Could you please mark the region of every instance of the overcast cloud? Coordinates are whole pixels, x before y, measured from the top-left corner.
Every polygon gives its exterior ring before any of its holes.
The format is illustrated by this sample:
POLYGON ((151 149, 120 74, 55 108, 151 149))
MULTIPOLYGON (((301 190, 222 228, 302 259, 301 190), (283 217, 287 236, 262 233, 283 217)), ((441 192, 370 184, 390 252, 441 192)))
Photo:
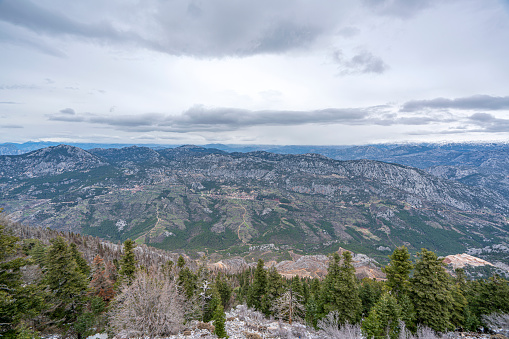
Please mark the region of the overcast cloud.
POLYGON ((157 0, 129 1, 0 0, 0 142, 21 142, 31 140, 126 142, 196 143, 361 144, 380 142, 431 141, 509 141, 509 2, 502 0, 364 0, 357 2, 338 0, 262 0, 258 1, 202 0, 166 1, 157 0))

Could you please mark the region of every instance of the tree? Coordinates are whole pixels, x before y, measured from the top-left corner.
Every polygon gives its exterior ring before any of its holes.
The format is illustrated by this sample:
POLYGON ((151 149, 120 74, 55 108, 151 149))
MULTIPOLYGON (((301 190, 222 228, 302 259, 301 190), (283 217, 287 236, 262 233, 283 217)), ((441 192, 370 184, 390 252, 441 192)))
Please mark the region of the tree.
POLYGON ((72 256, 76 263, 81 273, 82 273, 88 278, 90 274, 90 267, 87 262, 83 257, 82 253, 78 251, 77 247, 75 243, 71 243, 70 245, 70 249, 72 256))
POLYGON ((152 338, 168 336, 176 333, 183 328, 184 320, 184 312, 183 299, 174 281, 165 275, 156 273, 147 273, 144 269, 136 273, 131 285, 125 281, 121 288, 121 292, 116 296, 112 303, 110 318, 110 325, 115 335, 119 335, 125 337, 147 337, 152 338))
POLYGON ((415 314, 414 307, 409 294, 410 288, 410 274, 413 268, 413 267, 408 250, 404 245, 395 249, 392 255, 388 256, 391 259, 389 264, 385 266, 382 270, 386 275, 387 280, 386 285, 390 290, 393 296, 395 296, 399 304, 402 308, 402 318, 408 328, 415 331, 415 314))
POLYGON ((355 270, 352 263, 352 257, 350 252, 346 251, 343 254, 343 258, 342 262, 338 253, 334 253, 329 263, 328 272, 324 280, 321 292, 320 303, 323 317, 333 311, 338 311, 340 323, 355 323, 359 320, 362 308, 361 300, 360 300, 356 277, 355 276, 355 270))
POLYGON ((272 315, 272 308, 276 299, 282 295, 285 289, 282 276, 278 273, 275 267, 271 267, 268 272, 267 277, 267 281, 265 294, 263 299, 261 303, 261 311, 267 316, 272 315))
POLYGON ((43 280, 48 287, 51 293, 51 299, 54 307, 50 315, 55 321, 61 325, 74 322, 83 309, 86 304, 86 300, 88 281, 86 277, 79 269, 65 240, 61 236, 50 240, 51 244, 47 253, 46 264, 46 271, 43 280))
POLYGON ((228 337, 225 326, 226 319, 224 309, 220 302, 215 309, 213 320, 214 318, 214 327, 215 325, 214 334, 215 334, 220 338, 228 338, 228 337))
POLYGON ((134 252, 134 249, 136 245, 131 239, 127 239, 123 245, 123 251, 124 253, 120 261, 120 265, 119 274, 121 279, 129 284, 134 280, 136 271, 136 265, 137 263, 134 252))
POLYGON ((90 282, 90 287, 92 295, 100 297, 105 303, 109 303, 113 298, 115 294, 114 287, 114 282, 110 278, 109 268, 111 270, 111 266, 105 264, 103 259, 98 255, 94 259, 92 265, 92 279, 90 282))
POLYGON ((385 292, 371 310, 368 316, 362 324, 362 329, 368 339, 386 338, 395 339, 399 338, 400 331, 399 324, 401 317, 401 308, 398 304, 396 298, 387 292, 385 292))
POLYGON ((17 255, 20 247, 18 243, 19 239, 16 237, 2 225, 0 225, 0 323, 2 327, 0 329, 0 335, 14 332, 20 316, 19 311, 19 297, 21 297, 22 285, 21 273, 20 269, 28 263, 26 259, 17 255))
POLYGON ((359 291, 359 296, 362 302, 362 315, 366 318, 372 308, 376 303, 379 299, 381 297, 384 285, 384 282, 374 280, 376 279, 362 278, 361 285, 359 291))
POLYGON ((290 289, 283 293, 280 297, 275 300, 272 308, 274 315, 278 318, 282 320, 287 320, 291 325, 294 320, 302 320, 305 315, 305 310, 304 306, 301 302, 302 297, 298 294, 293 291, 291 286, 290 289))
POLYGON ((186 265, 185 260, 182 255, 180 255, 177 261, 177 266, 180 270, 181 269, 186 265))
POLYGON ((416 317, 416 321, 421 324, 429 327, 435 331, 440 332, 444 332, 453 328, 451 321, 451 312, 453 301, 451 290, 451 281, 445 269, 442 259, 438 259, 435 253, 422 248, 421 252, 417 252, 418 260, 415 265, 414 275, 410 282, 410 294, 415 307, 416 317))
POLYGON ((262 259, 259 259, 254 274, 253 282, 248 291, 247 304, 248 306, 260 311, 262 310, 262 301, 265 296, 266 292, 267 282, 267 274, 264 268, 264 263, 262 259))
POLYGON ((385 273, 387 279, 386 284, 394 295, 398 298, 404 294, 408 294, 410 285, 410 273, 413 268, 413 266, 410 260, 410 255, 407 248, 404 245, 395 249, 392 255, 388 256, 391 260, 389 264, 381 269, 385 273))
POLYGON ((221 302, 223 306, 225 310, 229 305, 232 293, 232 289, 229 284, 226 280, 224 275, 220 273, 216 276, 215 283, 215 285, 218 291, 221 298, 221 302))

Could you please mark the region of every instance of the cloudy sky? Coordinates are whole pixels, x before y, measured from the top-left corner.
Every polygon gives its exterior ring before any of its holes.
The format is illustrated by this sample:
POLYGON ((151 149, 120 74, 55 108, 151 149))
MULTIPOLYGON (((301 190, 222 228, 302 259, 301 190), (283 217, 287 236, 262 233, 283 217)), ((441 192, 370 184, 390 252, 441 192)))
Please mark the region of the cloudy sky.
POLYGON ((0 0, 0 142, 22 142, 32 140, 123 143, 199 144, 214 143, 247 144, 356 144, 416 141, 509 141, 509 0, 180 0, 82 0, 0 0))

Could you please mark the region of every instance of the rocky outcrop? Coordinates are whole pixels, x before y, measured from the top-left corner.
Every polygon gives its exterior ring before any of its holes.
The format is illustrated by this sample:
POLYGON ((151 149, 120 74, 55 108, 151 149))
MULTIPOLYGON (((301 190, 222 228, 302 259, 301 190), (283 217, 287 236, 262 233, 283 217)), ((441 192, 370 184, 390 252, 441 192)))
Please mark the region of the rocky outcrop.
POLYGON ((463 254, 450 255, 446 256, 443 260, 444 263, 450 265, 455 269, 458 268, 462 268, 466 266, 486 266, 484 265, 495 266, 489 262, 471 255, 463 253, 463 254))

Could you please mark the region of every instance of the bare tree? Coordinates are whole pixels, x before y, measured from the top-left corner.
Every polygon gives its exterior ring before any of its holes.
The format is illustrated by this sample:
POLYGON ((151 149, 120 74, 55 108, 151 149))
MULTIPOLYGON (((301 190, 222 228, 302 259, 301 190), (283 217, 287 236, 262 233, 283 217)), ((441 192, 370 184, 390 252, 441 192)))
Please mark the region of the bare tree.
POLYGON ((495 330, 502 330, 506 333, 505 334, 509 333, 509 314, 503 313, 493 313, 489 315, 483 315, 482 318, 483 320, 490 329, 495 330))
POLYGON ((438 334, 430 328, 425 326, 419 326, 415 335, 412 334, 406 327, 405 323, 402 321, 401 320, 399 324, 400 330, 400 332, 399 339, 435 339, 448 338, 448 336, 446 335, 442 335, 438 334))
POLYGON ((330 339, 358 339, 362 338, 362 335, 360 326, 347 323, 342 325, 340 322, 340 317, 338 311, 331 312, 325 317, 319 320, 317 325, 320 330, 320 334, 325 338, 330 339))
POLYGON ((305 307, 300 303, 301 297, 290 288, 289 290, 282 294, 282 296, 275 300, 272 310, 277 318, 284 320, 288 320, 289 324, 292 324, 292 321, 297 320, 297 321, 302 320, 304 313, 305 307))
POLYGON ((130 286, 123 286, 120 294, 115 297, 110 315, 110 327, 114 334, 119 334, 123 337, 131 338, 134 337, 143 337, 152 338, 174 334, 183 328, 184 318, 184 312, 183 301, 175 281, 163 274, 157 273, 148 273, 141 269, 137 274, 135 279, 130 286))

